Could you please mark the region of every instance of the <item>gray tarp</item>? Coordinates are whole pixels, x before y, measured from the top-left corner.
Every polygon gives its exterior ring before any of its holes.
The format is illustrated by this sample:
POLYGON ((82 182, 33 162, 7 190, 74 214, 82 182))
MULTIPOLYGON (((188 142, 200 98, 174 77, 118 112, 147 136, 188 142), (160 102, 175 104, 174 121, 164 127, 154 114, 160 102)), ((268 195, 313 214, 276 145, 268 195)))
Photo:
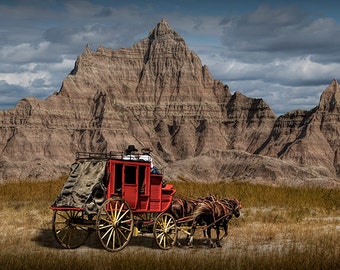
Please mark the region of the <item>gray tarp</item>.
POLYGON ((101 204, 105 199, 105 187, 103 182, 104 180, 106 165, 106 160, 85 160, 76 162, 71 165, 71 171, 68 178, 56 200, 52 206, 59 207, 69 207, 84 208, 89 213, 95 213, 97 210, 97 204, 101 204))

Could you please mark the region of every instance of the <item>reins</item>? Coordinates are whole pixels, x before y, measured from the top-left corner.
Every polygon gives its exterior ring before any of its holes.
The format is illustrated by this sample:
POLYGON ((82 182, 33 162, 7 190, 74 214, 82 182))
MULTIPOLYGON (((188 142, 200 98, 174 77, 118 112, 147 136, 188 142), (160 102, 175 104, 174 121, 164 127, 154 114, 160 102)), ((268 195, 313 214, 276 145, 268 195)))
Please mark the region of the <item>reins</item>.
MULTIPOLYGON (((225 201, 224 203, 218 200, 214 201, 212 201, 206 200, 208 201, 203 201, 202 203, 208 206, 212 211, 213 222, 212 223, 201 228, 203 230, 205 230, 210 227, 214 225, 225 218, 231 215, 231 216, 233 215, 232 208, 229 203, 225 201), (218 204, 222 207, 223 211, 225 214, 216 220, 215 215, 216 204, 218 204)), ((194 217, 192 214, 192 219, 194 219, 194 217)))
POLYGON ((201 230, 205 230, 210 227, 214 225, 221 220, 230 215, 230 214, 231 213, 227 214, 221 217, 215 221, 214 219, 214 222, 210 224, 205 226, 206 227, 201 228, 201 230))

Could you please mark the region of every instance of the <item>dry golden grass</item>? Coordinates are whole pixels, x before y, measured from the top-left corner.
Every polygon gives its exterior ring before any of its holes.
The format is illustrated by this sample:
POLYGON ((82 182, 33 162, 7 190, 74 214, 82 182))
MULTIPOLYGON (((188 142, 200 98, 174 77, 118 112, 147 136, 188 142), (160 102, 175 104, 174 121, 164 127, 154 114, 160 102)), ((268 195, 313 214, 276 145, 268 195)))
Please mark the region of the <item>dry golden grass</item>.
POLYGON ((1 269, 164 269, 340 269, 340 190, 334 190, 318 188, 301 188, 273 187, 240 183, 199 184, 178 182, 173 183, 178 191, 177 196, 186 196, 192 198, 213 194, 221 198, 234 197, 242 199, 241 218, 231 220, 227 239, 222 240, 223 247, 212 249, 203 244, 200 230, 195 235, 196 239, 194 248, 175 247, 167 251, 160 250, 154 242, 152 235, 146 234, 133 237, 125 249, 116 253, 109 253, 103 249, 94 233, 82 247, 74 250, 65 250, 60 247, 54 238, 51 229, 52 212, 49 207, 59 193, 66 178, 62 178, 55 181, 41 182, 25 182, 9 183, 0 185, 0 244, 1 248, 0 257, 1 269))

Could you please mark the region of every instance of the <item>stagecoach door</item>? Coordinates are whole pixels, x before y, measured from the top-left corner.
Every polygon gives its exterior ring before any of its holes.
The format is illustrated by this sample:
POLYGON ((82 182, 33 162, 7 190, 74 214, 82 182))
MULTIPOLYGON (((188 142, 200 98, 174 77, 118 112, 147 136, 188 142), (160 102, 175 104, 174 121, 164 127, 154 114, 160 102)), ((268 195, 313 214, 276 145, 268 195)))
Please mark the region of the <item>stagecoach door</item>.
POLYGON ((124 186, 123 190, 124 194, 123 195, 124 199, 128 202, 131 208, 131 209, 135 209, 137 205, 138 199, 138 189, 137 176, 138 166, 134 165, 125 165, 124 168, 124 186))
POLYGON ((147 166, 145 165, 138 164, 135 164, 131 165, 125 165, 124 168, 124 182, 123 193, 124 191, 123 197, 129 204, 132 209, 136 209, 137 205, 138 205, 139 195, 146 195, 148 192, 148 181, 146 180, 147 166))

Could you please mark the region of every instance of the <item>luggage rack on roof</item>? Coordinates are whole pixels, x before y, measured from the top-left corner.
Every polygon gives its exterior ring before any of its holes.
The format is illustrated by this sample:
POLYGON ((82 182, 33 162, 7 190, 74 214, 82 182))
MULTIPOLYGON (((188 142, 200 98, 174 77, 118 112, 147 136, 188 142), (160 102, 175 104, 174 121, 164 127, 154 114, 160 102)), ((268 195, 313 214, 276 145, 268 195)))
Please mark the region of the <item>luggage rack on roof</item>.
POLYGON ((123 157, 123 152, 113 151, 106 153, 84 152, 77 152, 76 155, 76 160, 89 159, 122 159, 123 157))

